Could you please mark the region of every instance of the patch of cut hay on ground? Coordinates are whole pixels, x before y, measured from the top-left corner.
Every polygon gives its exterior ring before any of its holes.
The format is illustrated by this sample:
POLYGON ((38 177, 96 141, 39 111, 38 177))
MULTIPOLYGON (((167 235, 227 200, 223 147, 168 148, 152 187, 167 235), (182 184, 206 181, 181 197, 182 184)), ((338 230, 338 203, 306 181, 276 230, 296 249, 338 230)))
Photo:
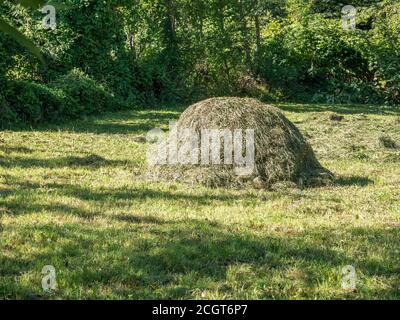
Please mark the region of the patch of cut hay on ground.
MULTIPOLYGON (((307 186, 323 185, 332 181, 332 174, 318 162, 311 147, 294 124, 287 119, 278 108, 264 104, 257 100, 248 98, 224 97, 226 98, 213 98, 202 101, 191 106, 183 112, 177 123, 178 130, 187 129, 194 129, 199 135, 202 129, 228 129, 232 131, 236 129, 254 129, 255 159, 255 169, 252 175, 244 177, 237 176, 234 169, 235 165, 211 165, 207 166, 197 165, 156 165, 149 167, 148 172, 151 178, 192 184, 200 184, 213 187, 239 187, 251 185, 258 188, 270 188, 277 184, 286 183, 290 185, 307 186)), ((223 155, 223 146, 220 153, 223 155)), ((180 145, 186 141, 180 141, 180 145)))

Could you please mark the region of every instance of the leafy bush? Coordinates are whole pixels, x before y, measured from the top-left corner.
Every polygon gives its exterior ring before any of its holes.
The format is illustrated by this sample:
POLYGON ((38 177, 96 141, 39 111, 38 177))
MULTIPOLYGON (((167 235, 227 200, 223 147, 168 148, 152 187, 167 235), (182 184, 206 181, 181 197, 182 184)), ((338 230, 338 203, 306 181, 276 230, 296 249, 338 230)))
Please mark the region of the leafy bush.
POLYGON ((48 121, 61 121, 67 119, 76 118, 102 111, 114 111, 122 108, 123 104, 110 93, 104 86, 100 85, 78 69, 73 69, 70 73, 47 85, 43 84, 25 81, 14 81, 9 84, 11 88, 7 98, 0 99, 0 124, 5 125, 13 122, 32 123, 36 123, 48 121))
POLYGON ((3 104, 3 111, 0 115, 0 122, 4 125, 12 122, 35 123, 46 121, 61 120, 65 112, 72 101, 65 96, 61 90, 54 89, 42 84, 25 81, 15 81, 10 84, 10 92, 3 104))
POLYGON ((341 19, 343 3, 339 0, 235 1, 189 1, 184 0, 164 1, 137 1, 134 6, 128 1, 72 0, 57 10, 57 29, 44 31, 40 22, 44 15, 36 10, 28 10, 9 1, 0 4, 0 17, 39 46, 46 61, 46 68, 11 37, 0 32, 0 122, 5 123, 19 121, 32 123, 65 119, 129 106, 199 100, 211 96, 250 96, 264 99, 350 103, 400 103, 400 35, 398 25, 400 18, 400 5, 398 0, 354 0, 353 5, 357 7, 357 31, 347 32, 342 29, 341 19))
POLYGON ((100 84, 78 69, 73 69, 66 75, 49 84, 52 87, 60 90, 71 100, 73 105, 70 109, 65 111, 65 114, 70 117, 78 117, 81 115, 87 115, 95 112, 110 111, 121 109, 122 105, 106 87, 100 84))
MULTIPOLYGON (((400 85, 398 73, 400 66, 400 57, 395 45, 400 44, 400 40, 395 22, 400 18, 400 10, 383 21, 379 14, 371 10, 360 15, 364 20, 372 19, 371 30, 358 30, 354 32, 343 31, 339 19, 330 19, 318 14, 314 14, 298 21, 287 20, 270 22, 264 30, 265 40, 262 45, 261 56, 258 72, 272 90, 280 93, 287 99, 329 103, 393 103, 400 102, 400 85)), ((393 7, 389 6, 386 10, 393 11, 393 7)), ((387 12, 384 17, 389 16, 387 12)))

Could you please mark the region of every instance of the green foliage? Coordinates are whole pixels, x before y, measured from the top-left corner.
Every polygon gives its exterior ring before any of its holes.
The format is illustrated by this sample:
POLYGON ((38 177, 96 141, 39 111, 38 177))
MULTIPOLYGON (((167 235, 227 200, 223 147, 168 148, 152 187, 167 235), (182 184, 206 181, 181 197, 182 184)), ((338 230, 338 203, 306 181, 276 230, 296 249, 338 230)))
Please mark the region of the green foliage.
POLYGON ((400 102, 399 97, 397 74, 395 70, 399 70, 399 55, 395 45, 400 39, 394 21, 400 17, 398 13, 382 20, 382 16, 385 10, 393 11, 395 5, 387 4, 381 11, 369 10, 360 10, 359 22, 372 19, 374 22, 369 30, 343 31, 340 20, 327 18, 318 14, 307 14, 300 19, 295 20, 290 17, 280 21, 274 20, 267 24, 264 29, 265 39, 262 46, 259 73, 279 96, 286 98, 297 100, 301 99, 327 103, 333 102, 340 103, 377 103, 382 102, 393 103, 400 102))
MULTIPOLYGON (((43 68, 36 58, 9 36, 0 32, 0 79, 2 101, 7 101, 8 109, 1 117, 7 119, 25 105, 16 107, 11 104, 17 100, 10 96, 14 81, 35 84, 51 93, 57 83, 74 76, 71 86, 87 82, 73 69, 80 68, 91 81, 90 87, 96 92, 107 92, 117 104, 131 106, 197 100, 211 96, 251 96, 264 99, 346 103, 350 102, 400 104, 400 68, 399 37, 400 5, 395 0, 373 1, 352 1, 357 8, 357 31, 344 32, 341 22, 341 9, 345 4, 337 0, 312 1, 306 0, 269 1, 253 0, 129 0, 119 1, 71 0, 57 10, 57 29, 43 30, 40 22, 43 16, 40 12, 7 2, 0 4, 0 17, 34 43, 42 54, 47 66, 43 68)), ((16 118, 36 122, 42 109, 41 104, 32 97, 37 95, 29 89, 23 93, 36 107, 29 106, 16 118)), ((78 105, 60 113, 70 117, 92 112, 95 106, 103 110, 105 104, 92 105, 89 97, 81 97, 83 101, 77 100, 78 105)), ((64 82, 65 95, 73 99, 71 92, 80 90, 70 88, 64 82)))
POLYGON ((105 111, 111 111, 120 110, 123 106, 120 101, 113 96, 106 88, 95 81, 78 69, 75 69, 66 75, 61 77, 47 85, 25 81, 13 81, 10 85, 10 90, 6 99, 0 100, 1 105, 0 122, 3 126, 14 122, 35 123, 50 121, 59 122, 66 119, 79 117, 105 111))
MULTIPOLYGON (((11 25, 0 16, 0 31, 9 35, 22 46, 24 47, 31 53, 35 56, 44 64, 44 60, 41 52, 39 48, 28 38, 21 32, 17 29, 11 25)), ((37 0, 20 0, 14 2, 28 8, 37 8, 40 6, 44 5, 45 1, 37 0)), ((0 4, 5 1, 1 0, 0 4)))
POLYGON ((24 81, 16 81, 11 84, 10 92, 4 104, 6 112, 0 115, 0 122, 4 125, 10 122, 22 122, 35 123, 43 121, 59 120, 59 118, 70 105, 62 91, 50 88, 42 84, 35 83, 24 81))
POLYGON ((63 112, 69 117, 77 117, 80 115, 86 115, 97 112, 110 111, 114 111, 120 109, 122 106, 107 88, 92 79, 87 75, 78 69, 74 69, 66 75, 61 77, 50 84, 51 87, 60 90, 71 100, 72 104, 70 109, 63 112))

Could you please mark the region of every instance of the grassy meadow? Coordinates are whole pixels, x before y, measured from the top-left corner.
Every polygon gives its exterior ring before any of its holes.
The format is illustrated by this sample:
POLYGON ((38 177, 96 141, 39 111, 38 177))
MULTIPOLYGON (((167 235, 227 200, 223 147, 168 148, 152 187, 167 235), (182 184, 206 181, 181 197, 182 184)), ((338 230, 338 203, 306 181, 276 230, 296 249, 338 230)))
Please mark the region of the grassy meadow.
POLYGON ((308 189, 257 190, 213 189, 163 182, 147 181, 144 176, 147 145, 135 139, 154 127, 167 129, 170 120, 178 118, 184 107, 137 110, 103 115, 63 124, 0 131, 0 299, 304 299, 400 299, 400 111, 378 106, 366 106, 281 104, 284 114, 296 124, 311 143, 321 163, 335 174, 335 183, 330 186, 308 189), (52 264, 56 268, 57 289, 52 292, 43 292, 41 268, 52 264), (357 289, 353 291, 342 290, 342 267, 353 265, 357 273, 357 289), (380 137, 389 137, 398 143, 396 147, 386 147, 380 143, 380 137), (329 120, 333 111, 344 116, 342 121, 329 120))

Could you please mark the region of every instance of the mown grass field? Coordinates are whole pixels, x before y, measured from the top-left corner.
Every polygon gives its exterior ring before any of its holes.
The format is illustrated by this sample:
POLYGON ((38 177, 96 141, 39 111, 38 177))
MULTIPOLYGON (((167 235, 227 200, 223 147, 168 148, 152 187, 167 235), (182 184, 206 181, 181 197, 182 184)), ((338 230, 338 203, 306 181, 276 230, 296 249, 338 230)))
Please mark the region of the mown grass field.
POLYGON ((31 129, 0 131, 0 298, 57 299, 148 299, 152 298, 171 299, 400 299, 400 147, 389 149, 379 144, 380 136, 389 136, 400 145, 400 111, 378 107, 303 105, 285 104, 280 106, 309 140, 322 163, 337 176, 333 186, 308 189, 286 189, 274 191, 208 189, 177 184, 146 181, 142 176, 145 171, 146 144, 135 142, 135 138, 155 127, 168 129, 169 119, 176 119, 184 108, 155 109, 109 114, 74 122, 31 129), (52 264, 56 270, 58 289, 51 293, 43 292, 41 268, 52 264), (347 265, 355 266, 357 273, 357 289, 349 292, 341 288, 342 268, 347 265), (329 117, 331 110, 344 115, 344 121, 331 121, 329 117))

